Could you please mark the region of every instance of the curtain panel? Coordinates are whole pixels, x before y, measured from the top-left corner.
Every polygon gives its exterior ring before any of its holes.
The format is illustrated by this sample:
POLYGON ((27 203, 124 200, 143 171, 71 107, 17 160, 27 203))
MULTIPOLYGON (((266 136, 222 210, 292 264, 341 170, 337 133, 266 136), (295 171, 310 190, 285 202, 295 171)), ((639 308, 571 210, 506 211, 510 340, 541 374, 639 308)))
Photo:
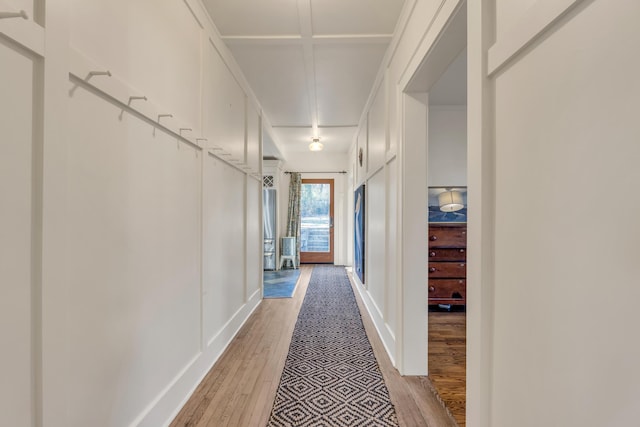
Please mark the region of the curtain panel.
POLYGON ((289 198, 287 224, 287 237, 295 237, 296 247, 296 255, 299 264, 300 256, 300 228, 301 224, 300 217, 301 175, 300 173, 292 172, 290 173, 289 198))

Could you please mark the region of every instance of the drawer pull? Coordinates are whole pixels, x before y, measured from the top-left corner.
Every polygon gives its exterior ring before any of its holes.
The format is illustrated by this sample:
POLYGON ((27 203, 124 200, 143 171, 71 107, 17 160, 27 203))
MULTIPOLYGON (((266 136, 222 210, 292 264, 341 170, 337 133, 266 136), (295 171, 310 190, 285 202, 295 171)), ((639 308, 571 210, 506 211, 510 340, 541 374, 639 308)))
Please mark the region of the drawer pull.
POLYGON ((436 270, 436 268, 434 267, 430 267, 429 270, 429 272, 435 272, 436 270))
POLYGON ((437 240, 437 236, 433 235, 431 235, 430 238, 431 241, 435 241, 437 240))
POLYGON ((437 254, 433 251, 432 250, 429 254, 430 257, 435 257, 436 255, 437 254))
POLYGON ((461 253, 465 253, 465 249, 460 249, 459 252, 461 253))
POLYGON ((435 287, 431 286, 429 286, 429 292, 435 292, 435 287))

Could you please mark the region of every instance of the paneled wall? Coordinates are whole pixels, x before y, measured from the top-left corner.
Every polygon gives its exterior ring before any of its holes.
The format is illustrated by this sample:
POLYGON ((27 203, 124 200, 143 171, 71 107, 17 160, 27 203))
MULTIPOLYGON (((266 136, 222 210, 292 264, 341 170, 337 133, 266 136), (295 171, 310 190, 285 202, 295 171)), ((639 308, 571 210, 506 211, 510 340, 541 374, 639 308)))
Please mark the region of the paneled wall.
POLYGON ((496 1, 496 41, 489 51, 489 76, 494 86, 495 114, 495 257, 492 402, 492 426, 536 426, 540 425, 621 426, 637 424, 640 410, 631 400, 640 393, 640 343, 626 325, 637 325, 640 321, 636 303, 640 295, 638 281, 640 193, 632 189, 640 180, 637 162, 640 157, 638 112, 640 60, 635 47, 640 39, 640 3, 621 0, 570 2, 536 1, 518 2, 496 1), (527 48, 520 51, 514 41, 529 43, 527 48))
POLYGON ((462 3, 457 0, 440 2, 406 1, 396 33, 378 73, 351 149, 353 190, 362 184, 366 184, 366 282, 358 287, 390 356, 402 374, 423 375, 427 373, 426 356, 426 330, 424 321, 428 310, 426 292, 426 220, 427 216, 426 193, 427 104, 424 95, 404 93, 412 76, 454 12, 462 3), (418 129, 408 129, 405 118, 410 115, 418 129), (359 156, 361 149, 363 160, 360 164, 359 156), (413 170, 409 165, 420 165, 413 170))
POLYGON ((41 140, 34 128, 42 127, 35 104, 42 101, 42 95, 38 90, 41 80, 39 56, 25 50, 15 39, 1 39, 0 44, 0 63, 2 67, 0 82, 0 149, 0 231, 0 339, 2 343, 2 361, 0 371, 0 425, 32 425, 35 418, 34 360, 39 332, 36 313, 40 287, 38 262, 39 230, 38 224, 41 213, 39 198, 38 165, 41 140))
MULTIPOLYGON (((84 426, 167 425, 260 300, 262 275, 261 186, 261 109, 199 1, 48 1, 34 2, 37 21, 10 18, 0 20, 0 61, 2 65, 0 112, 2 155, 0 159, 0 285, 0 338, 3 343, 0 391, 0 425, 84 426)), ((21 2, 0 2, 1 9, 21 2)))
POLYGON ((539 0, 459 2, 409 1, 400 22, 401 37, 395 38, 371 94, 352 148, 354 187, 367 182, 369 258, 380 260, 380 243, 385 241, 385 266, 368 264, 367 277, 385 271, 384 295, 380 291, 379 275, 358 287, 384 341, 401 372, 406 373, 413 354, 406 343, 424 319, 407 291, 411 289, 408 236, 420 236, 418 220, 407 215, 413 192, 419 146, 428 139, 409 123, 427 123, 421 118, 419 98, 403 92, 447 25, 457 6, 468 9, 469 100, 468 127, 469 248, 468 281, 467 426, 555 425, 614 426, 634 425, 640 415, 632 397, 639 394, 640 370, 636 367, 640 346, 624 326, 638 324, 637 296, 638 234, 635 219, 640 208, 639 196, 622 183, 638 183, 638 111, 640 59, 633 53, 639 36, 640 3, 621 0, 539 0), (386 194, 381 193, 376 161, 379 129, 379 87, 387 86, 386 194), (359 166, 356 159, 362 147, 369 162, 359 166), (385 228, 380 228, 381 205, 385 205, 385 228), (385 310, 396 295, 396 313, 385 310))

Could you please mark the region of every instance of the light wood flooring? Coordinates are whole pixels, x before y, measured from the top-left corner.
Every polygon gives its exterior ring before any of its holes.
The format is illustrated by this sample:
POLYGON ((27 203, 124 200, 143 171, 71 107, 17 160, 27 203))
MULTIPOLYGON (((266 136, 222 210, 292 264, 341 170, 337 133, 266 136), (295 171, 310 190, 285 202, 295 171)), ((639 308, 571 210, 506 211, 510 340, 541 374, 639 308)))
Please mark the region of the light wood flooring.
POLYGON ((429 312, 429 378, 443 401, 459 425, 461 427, 465 427, 466 387, 466 312, 429 312))
MULTIPOLYGON (((293 299, 269 299, 263 300, 198 387, 170 426, 253 427, 265 426, 268 420, 288 351, 291 337, 313 266, 302 266, 300 280, 293 299)), ((432 392, 430 380, 425 377, 401 377, 392 365, 359 297, 355 291, 367 332, 385 380, 401 426, 454 427, 455 423, 432 392)))

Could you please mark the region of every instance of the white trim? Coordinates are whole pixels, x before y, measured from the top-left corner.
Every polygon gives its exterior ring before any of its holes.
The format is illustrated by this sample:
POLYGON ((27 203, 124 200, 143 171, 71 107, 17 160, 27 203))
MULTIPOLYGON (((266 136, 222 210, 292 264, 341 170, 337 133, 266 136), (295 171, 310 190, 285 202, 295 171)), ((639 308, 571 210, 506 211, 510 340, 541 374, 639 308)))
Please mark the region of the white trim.
POLYGON ((364 182, 367 182, 384 169, 387 163, 387 161, 383 162, 379 165, 377 165, 375 169, 373 169, 369 172, 366 175, 364 182))
MULTIPOLYGON (((380 66, 372 88, 377 88, 375 91, 372 89, 366 102, 358 123, 358 131, 367 124, 368 113, 371 108, 378 86, 386 76, 387 70, 395 55, 406 30, 408 24, 415 8, 417 4, 417 0, 406 0, 402 9, 391 40, 380 66)), ((357 149, 357 139, 358 133, 357 131, 347 152, 357 149)))
POLYGON ((40 25, 30 20, 25 20, 21 18, 7 18, 5 19, 0 19, 0 35, 3 35, 9 39, 32 52, 41 57, 45 57, 45 31, 40 25))
POLYGON ((186 143, 199 151, 203 150, 222 161, 256 180, 260 180, 260 171, 253 168, 245 169, 246 163, 229 155, 225 150, 214 150, 199 143, 196 139, 202 136, 201 129, 187 123, 175 115, 161 124, 158 120, 158 114, 168 114, 168 110, 160 107, 151 100, 129 103, 129 96, 135 95, 139 97, 143 95, 140 91, 134 88, 116 75, 106 76, 95 76, 90 79, 87 78, 91 71, 101 71, 108 70, 108 68, 97 64, 77 50, 71 48, 69 53, 70 59, 69 72, 77 86, 83 85, 93 88, 138 114, 150 122, 157 128, 166 132, 181 141, 186 143), (180 128, 193 128, 189 135, 180 135, 180 128))
POLYGON ((429 108, 432 111, 466 111, 467 109, 467 105, 430 105, 429 108))
POLYGON ((220 55, 223 60, 240 86, 262 117, 262 121, 278 151, 282 154, 281 144, 270 131, 271 123, 268 117, 264 115, 263 109, 256 96, 241 70, 234 57, 214 23, 206 8, 201 0, 183 0, 186 6, 193 15, 195 19, 220 55))
POLYGON ((69 91, 71 97, 79 85, 87 86, 94 88, 139 114, 155 124, 159 128, 172 134, 191 145, 201 148, 194 138, 202 136, 201 131, 194 125, 176 116, 158 121, 158 114, 172 114, 171 110, 158 105, 148 97, 146 101, 140 100, 129 102, 129 96, 147 96, 112 72, 110 76, 96 76, 90 77, 90 71, 109 71, 109 67, 96 62, 74 48, 69 47, 69 74, 78 80, 70 79, 77 85, 69 91), (180 128, 189 128, 193 129, 188 135, 180 136, 180 128))
POLYGON ((493 327, 494 251, 493 247, 495 186, 494 149, 494 89, 492 79, 486 75, 487 57, 486 53, 493 42, 495 23, 495 0, 482 0, 468 2, 468 47, 468 89, 467 116, 468 142, 467 146, 468 202, 469 207, 467 245, 467 327, 466 412, 467 425, 474 427, 491 427, 493 423, 491 417, 493 378, 493 327))
MULTIPOLYGON (((221 38, 228 46, 239 45, 250 45, 254 46, 275 45, 281 46, 285 45, 302 46, 305 42, 305 38, 301 35, 238 36, 221 36, 221 38)), ((334 44, 341 43, 364 44, 388 44, 392 39, 392 34, 339 34, 335 35, 309 35, 309 38, 314 45, 334 44)))
POLYGON ((221 40, 228 46, 241 45, 255 45, 259 46, 268 45, 293 45, 298 46, 302 45, 302 37, 299 35, 282 35, 280 36, 221 36, 221 40))
POLYGON ((488 51, 488 74, 490 76, 498 71, 509 63, 522 51, 537 40, 556 22, 572 9, 584 0, 538 0, 533 6, 528 9, 524 16, 503 35, 496 42, 488 51))
POLYGON ((423 35, 406 66, 400 74, 397 82, 403 91, 407 89, 415 73, 420 67, 425 58, 430 54, 432 49, 437 45, 439 39, 443 33, 451 19, 455 16, 456 12, 465 0, 444 0, 438 9, 434 17, 425 31, 423 35))
POLYGON ((130 425, 139 427, 146 426, 152 427, 159 426, 169 426, 174 419, 210 370, 227 348, 240 329, 255 310, 260 306, 261 300, 260 290, 254 292, 248 302, 241 307, 208 344, 204 351, 198 354, 170 383, 139 415, 130 425))
POLYGON ((324 44, 351 43, 352 44, 388 44, 392 39, 392 34, 344 34, 340 35, 315 35, 311 37, 315 45, 324 44))
POLYGON ((357 275, 351 275, 351 276, 357 290, 364 304, 363 304, 382 342, 386 352, 394 366, 396 366, 396 355, 395 350, 397 343, 395 335, 393 334, 381 313, 375 302, 370 296, 369 292, 365 289, 365 285, 361 283, 357 275))

